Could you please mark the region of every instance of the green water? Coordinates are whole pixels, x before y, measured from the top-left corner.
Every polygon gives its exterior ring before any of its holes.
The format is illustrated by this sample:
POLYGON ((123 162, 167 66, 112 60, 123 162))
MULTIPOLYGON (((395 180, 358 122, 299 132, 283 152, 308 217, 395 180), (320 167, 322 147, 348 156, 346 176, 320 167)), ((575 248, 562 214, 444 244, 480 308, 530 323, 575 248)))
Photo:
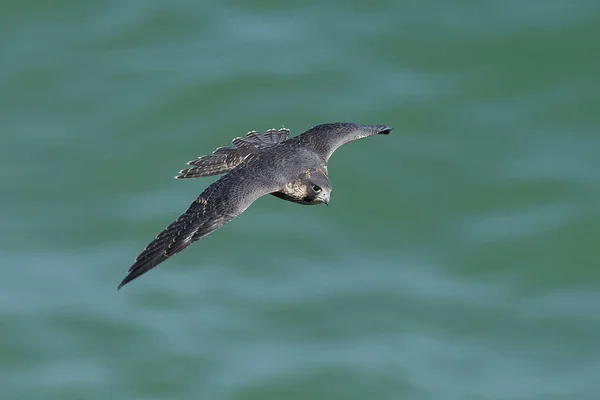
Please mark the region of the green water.
POLYGON ((283 3, 272 1, 85 1, 25 2, 3 0, 0 16, 0 235, 0 399, 61 399, 600 399, 600 46, 599 1, 356 1, 283 3), (333 155, 329 168, 333 189, 331 206, 304 207, 267 196, 234 221, 118 292, 115 288, 139 251, 213 180, 174 181, 171 177, 189 161, 252 129, 289 127, 295 135, 315 124, 337 121, 394 126, 393 133, 346 145, 333 155))

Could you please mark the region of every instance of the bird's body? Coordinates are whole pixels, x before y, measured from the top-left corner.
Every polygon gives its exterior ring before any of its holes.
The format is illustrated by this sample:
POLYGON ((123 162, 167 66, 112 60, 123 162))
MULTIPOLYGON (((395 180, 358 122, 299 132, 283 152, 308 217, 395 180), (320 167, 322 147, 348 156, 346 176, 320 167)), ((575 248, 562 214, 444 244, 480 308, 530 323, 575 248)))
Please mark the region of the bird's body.
POLYGON ((327 173, 328 159, 336 148, 348 142, 377 134, 388 134, 392 129, 383 125, 360 125, 349 123, 334 123, 315 126, 303 134, 290 138, 288 129, 270 130, 262 134, 253 131, 232 141, 233 146, 219 148, 211 154, 188 163, 191 167, 180 171, 177 179, 197 178, 227 173, 212 184, 189 206, 188 210, 161 232, 136 259, 119 288, 238 216, 258 198, 269 193, 281 199, 301 204, 328 204, 331 188, 327 173))

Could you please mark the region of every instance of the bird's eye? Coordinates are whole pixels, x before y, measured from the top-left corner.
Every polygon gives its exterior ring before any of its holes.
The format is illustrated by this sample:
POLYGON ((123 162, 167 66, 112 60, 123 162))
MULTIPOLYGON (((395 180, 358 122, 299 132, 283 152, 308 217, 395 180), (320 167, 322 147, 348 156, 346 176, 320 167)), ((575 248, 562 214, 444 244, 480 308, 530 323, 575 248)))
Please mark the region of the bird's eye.
POLYGON ((317 185, 313 185, 312 187, 313 191, 317 193, 321 191, 321 187, 320 187, 317 185))

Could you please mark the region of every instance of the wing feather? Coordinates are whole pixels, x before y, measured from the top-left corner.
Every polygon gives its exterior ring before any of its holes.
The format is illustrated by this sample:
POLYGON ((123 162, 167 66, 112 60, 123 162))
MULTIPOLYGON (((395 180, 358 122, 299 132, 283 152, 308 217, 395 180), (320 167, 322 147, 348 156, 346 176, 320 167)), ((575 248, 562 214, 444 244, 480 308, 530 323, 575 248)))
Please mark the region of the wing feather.
POLYGON ((257 199, 262 196, 279 189, 279 188, 248 176, 242 167, 226 175, 208 187, 188 208, 180 217, 164 229, 136 258, 127 275, 120 284, 119 288, 148 271, 193 243, 221 227, 239 215, 257 199))
POLYGON ((339 147, 349 142, 378 134, 389 134, 392 129, 384 125, 360 125, 352 123, 329 123, 327 124, 319 125, 312 128, 302 134, 295 137, 292 140, 313 151, 319 155, 326 163, 332 153, 339 147))

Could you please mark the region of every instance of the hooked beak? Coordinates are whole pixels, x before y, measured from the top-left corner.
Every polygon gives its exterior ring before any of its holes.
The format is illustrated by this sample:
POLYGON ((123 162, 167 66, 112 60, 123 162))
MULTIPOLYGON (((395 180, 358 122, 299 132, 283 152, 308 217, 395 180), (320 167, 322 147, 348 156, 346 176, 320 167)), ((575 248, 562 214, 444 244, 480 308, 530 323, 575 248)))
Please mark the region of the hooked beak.
POLYGON ((322 202, 326 205, 328 206, 329 205, 330 197, 330 192, 323 192, 318 196, 321 201, 322 202))

